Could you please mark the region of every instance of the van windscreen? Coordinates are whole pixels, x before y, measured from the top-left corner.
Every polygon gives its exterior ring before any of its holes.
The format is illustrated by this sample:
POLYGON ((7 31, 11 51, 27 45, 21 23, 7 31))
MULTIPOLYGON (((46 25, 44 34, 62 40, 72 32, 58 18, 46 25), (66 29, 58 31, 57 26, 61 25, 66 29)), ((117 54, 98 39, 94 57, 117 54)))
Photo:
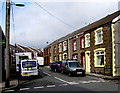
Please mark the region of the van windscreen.
POLYGON ((24 61, 23 63, 22 61, 22 66, 23 68, 36 67, 36 61, 24 61))
POLYGON ((81 67, 81 64, 78 62, 69 62, 69 67, 81 67))

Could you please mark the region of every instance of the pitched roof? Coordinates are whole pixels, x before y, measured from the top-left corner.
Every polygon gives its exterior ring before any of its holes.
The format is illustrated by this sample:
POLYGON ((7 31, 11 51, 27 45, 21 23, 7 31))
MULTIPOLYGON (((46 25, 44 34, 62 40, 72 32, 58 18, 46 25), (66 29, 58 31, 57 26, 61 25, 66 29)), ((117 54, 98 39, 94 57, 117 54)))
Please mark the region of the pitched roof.
POLYGON ((80 33, 91 30, 106 24, 112 22, 112 20, 120 15, 120 10, 116 11, 116 12, 105 17, 97 21, 82 28, 77 30, 78 31, 75 31, 57 40, 56 40, 47 46, 48 47, 52 45, 67 39, 80 33))
POLYGON ((27 47, 22 46, 18 44, 16 46, 22 49, 23 50, 25 51, 23 52, 34 52, 31 50, 27 47))
POLYGON ((14 50, 22 52, 24 51, 22 49, 11 44, 10 43, 10 47, 13 51, 14 50))

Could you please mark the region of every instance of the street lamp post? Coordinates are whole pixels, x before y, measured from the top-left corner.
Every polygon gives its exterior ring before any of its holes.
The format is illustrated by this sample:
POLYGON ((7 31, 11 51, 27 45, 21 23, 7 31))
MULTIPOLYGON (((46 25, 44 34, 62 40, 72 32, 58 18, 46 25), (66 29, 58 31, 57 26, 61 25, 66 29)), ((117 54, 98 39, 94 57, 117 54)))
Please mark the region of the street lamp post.
POLYGON ((10 77, 10 73, 9 60, 9 43, 10 39, 9 41, 10 36, 9 38, 10 32, 10 0, 6 0, 6 56, 5 60, 6 64, 6 80, 5 87, 9 87, 10 83, 9 81, 10 77))
MULTIPOLYGON (((5 59, 6 65, 6 78, 5 87, 9 87, 10 85, 10 71, 9 60, 10 62, 9 57, 9 49, 10 35, 10 7, 11 5, 10 0, 6 0, 6 27, 5 31, 6 37, 6 55, 5 59)), ((19 6, 24 6, 24 4, 16 3, 18 4, 13 3, 14 5, 19 6)))

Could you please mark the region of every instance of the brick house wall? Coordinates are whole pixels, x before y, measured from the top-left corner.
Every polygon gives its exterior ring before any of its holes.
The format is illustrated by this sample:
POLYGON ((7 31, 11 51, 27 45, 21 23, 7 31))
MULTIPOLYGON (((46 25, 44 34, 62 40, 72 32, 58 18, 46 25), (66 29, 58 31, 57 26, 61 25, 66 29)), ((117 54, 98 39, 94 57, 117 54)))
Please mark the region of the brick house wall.
POLYGON ((102 26, 103 31, 102 36, 103 34, 103 43, 98 45, 95 45, 95 31, 94 33, 95 29, 90 32, 90 47, 86 48, 85 47, 85 51, 90 51, 90 65, 91 69, 90 70, 91 72, 103 74, 112 75, 112 68, 111 70, 112 66, 112 38, 111 29, 111 25, 110 24, 102 26), (95 52, 93 51, 100 48, 105 48, 105 66, 103 67, 95 67, 94 63, 95 61, 94 60, 94 56, 95 58, 94 54, 95 52))
MULTIPOLYGON (((115 28, 114 26, 115 31, 113 31, 113 27, 111 27, 113 23, 111 21, 119 15, 120 15, 120 11, 118 11, 101 19, 91 24, 76 31, 61 38, 55 41, 48 46, 51 46, 51 55, 52 61, 55 61, 54 59, 56 56, 56 61, 58 61, 59 61, 59 57, 60 53, 62 55, 62 59, 64 59, 64 53, 68 54, 67 55, 67 59, 73 59, 75 56, 77 60, 83 64, 83 66, 86 70, 86 72, 96 73, 101 74, 107 75, 116 76, 120 69, 120 65, 118 61, 119 52, 120 52, 118 47, 120 46, 119 41, 120 33, 118 29, 117 30, 118 24, 115 28), (63 47, 62 48, 62 52, 59 52, 58 49, 59 44, 65 42, 63 41, 67 41, 67 50, 65 51, 63 51, 63 47), (81 38, 84 37, 84 48, 81 48, 81 38), (102 37, 102 39, 100 43, 99 42, 98 43, 99 39, 98 37, 102 37), (57 52, 55 53, 54 54, 54 49, 56 45, 57 52), (85 41, 89 41, 90 39, 90 45, 89 47, 89 43, 85 41), (76 47, 76 49, 74 51, 73 49, 75 45, 76 47), (73 42, 75 41, 76 43, 73 42), (114 37, 113 35, 114 33, 114 37), (100 35, 101 34, 103 35, 100 35)), ((61 45, 63 46, 63 44, 61 45)), ((45 49, 47 49, 46 47, 45 49)))

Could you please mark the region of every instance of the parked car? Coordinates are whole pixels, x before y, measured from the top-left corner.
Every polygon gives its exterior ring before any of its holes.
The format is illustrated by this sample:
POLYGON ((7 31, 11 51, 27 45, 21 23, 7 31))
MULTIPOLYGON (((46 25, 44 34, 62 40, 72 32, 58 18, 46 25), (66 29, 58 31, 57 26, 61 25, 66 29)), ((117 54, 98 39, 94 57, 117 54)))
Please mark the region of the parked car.
POLYGON ((62 61, 54 61, 54 62, 50 64, 50 70, 57 72, 57 71, 61 71, 61 67, 62 61))
POLYGON ((62 61, 62 65, 61 69, 62 71, 60 72, 68 74, 69 76, 76 75, 80 75, 85 76, 85 69, 81 66, 80 62, 79 62, 75 60, 64 60, 62 61))

